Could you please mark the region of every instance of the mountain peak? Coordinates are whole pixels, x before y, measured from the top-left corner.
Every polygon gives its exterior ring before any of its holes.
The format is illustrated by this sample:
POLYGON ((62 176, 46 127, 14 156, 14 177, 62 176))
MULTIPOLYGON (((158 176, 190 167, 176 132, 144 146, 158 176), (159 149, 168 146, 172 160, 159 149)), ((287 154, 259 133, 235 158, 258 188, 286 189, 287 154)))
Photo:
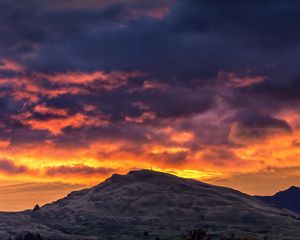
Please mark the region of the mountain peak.
POLYGON ((161 178, 168 179, 173 179, 180 180, 181 178, 174 175, 162 172, 146 169, 140 169, 138 170, 132 170, 128 172, 128 173, 124 175, 120 174, 114 174, 108 179, 105 181, 111 181, 109 180, 118 181, 122 181, 122 182, 126 180, 130 181, 148 181, 151 179, 163 179, 161 178))
POLYGON ((297 194, 295 195, 300 195, 300 187, 294 186, 289 187, 288 189, 277 192, 274 196, 287 195, 291 195, 291 194, 293 195, 297 194))
POLYGON ((140 169, 136 170, 133 170, 129 171, 127 175, 129 175, 139 177, 156 177, 160 176, 178 178, 177 176, 163 172, 147 169, 140 169))
POLYGON ((300 189, 300 187, 294 186, 289 187, 286 191, 291 191, 289 190, 296 191, 294 190, 299 191, 300 189))
MULTIPOLYGON (((186 185, 188 181, 195 181, 188 179, 184 179, 174 175, 162 172, 151 170, 146 169, 142 169, 140 170, 132 170, 128 172, 128 173, 124 175, 118 174, 114 174, 104 182, 105 187, 106 186, 110 186, 119 187, 127 185, 136 185, 134 186, 140 185, 141 188, 149 187, 149 185, 151 185, 156 188, 159 188, 164 187, 169 188, 170 186, 181 185, 186 185)), ((207 185, 207 184, 199 182, 198 183, 198 184, 207 185)), ((100 184, 99 187, 103 188, 103 184, 100 184)))
POLYGON ((148 175, 156 176, 160 175, 161 176, 166 176, 175 177, 175 175, 169 174, 165 172, 158 171, 150 169, 133 169, 135 170, 131 170, 126 174, 129 175, 134 175, 138 176, 142 175, 146 175, 150 176, 148 175))
POLYGON ((135 169, 131 170, 127 173, 129 174, 133 174, 146 173, 163 173, 158 171, 157 171, 150 169, 152 170, 148 169, 135 169))

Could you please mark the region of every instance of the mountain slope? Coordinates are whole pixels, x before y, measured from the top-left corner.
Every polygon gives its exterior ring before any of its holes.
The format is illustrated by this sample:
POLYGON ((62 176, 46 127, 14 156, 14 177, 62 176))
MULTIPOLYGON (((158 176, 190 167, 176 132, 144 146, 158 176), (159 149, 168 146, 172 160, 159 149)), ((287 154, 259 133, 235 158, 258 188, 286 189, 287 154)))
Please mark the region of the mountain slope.
POLYGON ((269 203, 279 207, 288 209, 297 213, 300 214, 300 188, 298 187, 293 186, 283 191, 281 191, 272 196, 256 196, 257 198, 265 201, 269 203))
MULTIPOLYGON (((148 239, 154 239, 158 237, 162 239, 173 239, 186 229, 203 228, 215 234, 223 234, 233 232, 243 235, 263 236, 268 235, 277 239, 284 239, 288 237, 292 239, 300 239, 300 222, 297 214, 281 209, 275 208, 255 198, 232 189, 215 186, 189 179, 185 179, 163 173, 146 170, 130 172, 126 175, 114 175, 101 184, 91 188, 71 193, 65 198, 44 206, 38 212, 27 211, 10 215, 10 223, 0 224, 0 236, 8 236, 6 228, 10 227, 10 233, 15 235, 14 227, 18 226, 18 231, 33 228, 49 239, 139 239, 144 235, 148 239)), ((0 213, 0 222, 3 223, 3 218, 7 217, 7 213, 0 213)))

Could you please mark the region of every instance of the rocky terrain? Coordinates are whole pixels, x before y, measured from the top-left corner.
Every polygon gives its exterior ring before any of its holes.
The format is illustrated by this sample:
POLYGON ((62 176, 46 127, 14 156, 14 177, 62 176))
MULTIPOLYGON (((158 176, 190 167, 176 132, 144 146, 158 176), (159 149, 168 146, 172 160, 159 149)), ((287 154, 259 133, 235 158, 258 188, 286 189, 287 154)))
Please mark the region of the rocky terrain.
POLYGON ((262 240, 266 235, 270 239, 300 239, 300 222, 298 214, 290 211, 272 206, 266 202, 232 189, 215 186, 194 180, 181 178, 168 174, 148 170, 130 171, 127 175, 114 175, 102 183, 94 187, 71 193, 66 197, 55 202, 45 205, 38 210, 13 213, 0 213, 0 239, 7 239, 11 236, 15 236, 21 232, 28 231, 40 233, 43 239, 82 239, 158 239, 176 239, 184 231, 190 229, 206 229, 213 235, 224 235, 232 233, 242 236, 254 236, 262 240))

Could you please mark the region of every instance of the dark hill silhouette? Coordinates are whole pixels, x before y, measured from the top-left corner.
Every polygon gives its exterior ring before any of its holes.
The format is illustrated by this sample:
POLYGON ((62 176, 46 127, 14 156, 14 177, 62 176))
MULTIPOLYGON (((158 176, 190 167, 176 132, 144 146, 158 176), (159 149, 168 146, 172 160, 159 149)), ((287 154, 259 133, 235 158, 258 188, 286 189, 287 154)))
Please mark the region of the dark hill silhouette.
POLYGON ((281 191, 277 193, 272 196, 256 196, 258 199, 266 201, 268 203, 278 207, 285 208, 300 214, 300 187, 292 186, 291 187, 285 190, 281 191))

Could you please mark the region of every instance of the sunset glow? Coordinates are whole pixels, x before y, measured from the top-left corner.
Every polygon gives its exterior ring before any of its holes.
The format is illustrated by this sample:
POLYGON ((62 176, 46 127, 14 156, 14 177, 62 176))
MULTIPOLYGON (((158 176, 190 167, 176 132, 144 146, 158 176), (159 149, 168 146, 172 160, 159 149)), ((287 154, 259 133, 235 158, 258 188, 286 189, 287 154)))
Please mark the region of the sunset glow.
MULTIPOLYGON (((300 128, 298 62, 297 36, 292 38, 289 34, 296 28, 283 13, 279 15, 289 30, 281 29, 280 24, 270 26, 269 16, 261 16, 255 9, 247 11, 249 15, 239 24, 224 13, 220 5, 207 2, 199 7, 197 1, 127 1, 78 1, 74 0, 46 1, 40 4, 30 0, 28 4, 3 2, 0 9, 13 9, 1 14, 0 31, 3 38, 0 42, 0 190, 0 210, 19 210, 32 207, 36 202, 43 204, 63 196, 71 191, 98 184, 115 173, 126 173, 133 169, 152 169, 216 184, 235 188, 250 194, 271 194, 290 185, 300 185, 300 128), (26 196, 22 204, 16 205, 15 199, 26 196), (285 39, 274 41, 278 35, 285 35, 285 39), (251 20, 256 13, 260 23, 251 20), (204 10, 200 13, 192 10, 198 7, 204 10), (212 19, 204 12, 214 12, 212 19), (14 19, 13 12, 21 17, 14 19)), ((284 10, 276 5, 265 5, 261 8, 274 8, 274 14, 284 10)), ((244 9, 241 5, 235 13, 244 16, 244 9)))

